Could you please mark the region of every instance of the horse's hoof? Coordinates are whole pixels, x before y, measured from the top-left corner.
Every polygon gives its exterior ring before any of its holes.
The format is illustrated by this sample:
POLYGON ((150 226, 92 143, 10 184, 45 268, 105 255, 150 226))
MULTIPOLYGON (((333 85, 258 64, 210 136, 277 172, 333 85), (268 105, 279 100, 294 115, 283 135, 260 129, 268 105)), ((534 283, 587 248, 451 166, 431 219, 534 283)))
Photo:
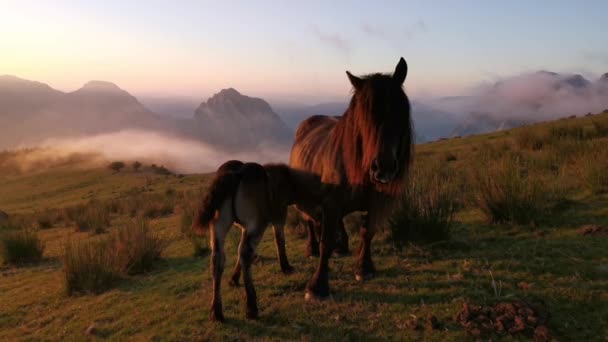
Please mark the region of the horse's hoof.
POLYGON ((225 320, 222 312, 216 312, 212 310, 209 317, 210 321, 220 322, 224 322, 224 320, 225 320))
POLYGON ((288 267, 282 267, 282 269, 281 269, 283 274, 288 275, 294 273, 295 269, 291 266, 286 266, 288 267))
POLYGON ((228 284, 230 285, 228 286, 235 287, 239 287, 240 285, 239 280, 237 280, 231 279, 228 284))
POLYGON ((355 274, 355 277, 356 281, 361 282, 370 280, 374 278, 375 276, 375 274, 373 273, 368 273, 366 274, 362 274, 364 275, 359 274, 355 274))
POLYGON ((253 311, 249 311, 249 309, 246 313, 246 318, 250 320, 254 320, 258 319, 259 315, 257 310, 253 311))
POLYGON ((305 293, 305 300, 309 302, 319 302, 324 301, 330 297, 329 295, 325 296, 320 296, 316 294, 309 290, 308 289, 305 293))
POLYGON ((348 250, 344 250, 346 251, 340 250, 341 251, 336 250, 335 252, 334 250, 334 256, 338 258, 346 257, 351 255, 350 251, 348 250))

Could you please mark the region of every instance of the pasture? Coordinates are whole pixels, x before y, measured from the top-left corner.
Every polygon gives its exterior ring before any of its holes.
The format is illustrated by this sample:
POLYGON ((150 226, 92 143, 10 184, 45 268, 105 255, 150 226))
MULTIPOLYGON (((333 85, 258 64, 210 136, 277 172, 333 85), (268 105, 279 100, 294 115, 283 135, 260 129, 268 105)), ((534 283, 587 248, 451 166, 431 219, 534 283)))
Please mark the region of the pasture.
MULTIPOLYGON (((534 323, 526 322, 523 331, 506 332, 462 319, 463 304, 493 307, 497 303, 522 301, 541 309, 545 328, 559 340, 606 340, 608 334, 608 162, 608 113, 581 118, 563 120, 483 135, 432 142, 416 146, 412 178, 419 190, 408 193, 408 214, 378 235, 372 246, 378 276, 363 283, 355 281, 353 269, 354 256, 330 259, 331 298, 321 302, 305 302, 304 289, 319 260, 304 257, 305 237, 300 227, 286 227, 287 253, 296 273, 283 275, 278 264, 271 230, 264 235, 253 270, 261 317, 256 320, 245 320, 244 289, 227 286, 229 272, 224 272, 223 297, 225 324, 207 320, 212 291, 208 252, 194 257, 190 237, 183 232, 192 208, 211 181, 212 174, 179 176, 144 167, 136 172, 128 166, 118 173, 103 166, 82 166, 78 159, 23 171, 11 167, 12 153, 0 153, 0 209, 15 218, 13 224, 2 226, 3 234, 26 227, 34 231, 45 247, 41 261, 0 266, 0 340, 82 340, 87 338, 118 340, 403 340, 522 339, 534 337, 534 323), (98 240, 130 225, 133 220, 146 220, 152 233, 167 242, 161 256, 147 272, 123 275, 104 291, 67 295, 63 263, 66 244, 98 240), (97 232, 77 228, 69 210, 73 207, 91 207, 106 213, 109 221, 97 232), (429 216, 439 215, 438 203, 447 203, 449 224, 429 222, 429 216)), ((227 271, 235 261, 240 232, 233 228, 227 239, 227 271)), ((351 252, 356 250, 360 240, 352 223, 349 228, 351 252)))

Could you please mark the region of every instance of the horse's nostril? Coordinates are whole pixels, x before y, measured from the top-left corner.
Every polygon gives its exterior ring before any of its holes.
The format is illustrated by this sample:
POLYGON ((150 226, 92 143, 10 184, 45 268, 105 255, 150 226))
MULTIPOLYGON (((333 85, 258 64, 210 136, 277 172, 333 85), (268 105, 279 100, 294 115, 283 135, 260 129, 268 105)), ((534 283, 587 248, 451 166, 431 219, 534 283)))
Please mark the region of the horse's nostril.
POLYGON ((378 171, 379 167, 378 168, 378 163, 377 159, 374 159, 372 162, 371 167, 371 171, 374 172, 378 171))

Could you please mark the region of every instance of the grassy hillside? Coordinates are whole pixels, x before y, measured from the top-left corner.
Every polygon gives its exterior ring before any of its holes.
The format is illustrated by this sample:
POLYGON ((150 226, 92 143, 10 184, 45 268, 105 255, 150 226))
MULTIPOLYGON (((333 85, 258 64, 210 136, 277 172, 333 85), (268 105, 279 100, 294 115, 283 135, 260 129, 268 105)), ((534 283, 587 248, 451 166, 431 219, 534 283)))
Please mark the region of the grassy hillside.
MULTIPOLYGON (((228 320, 223 324, 208 322, 211 287, 208 255, 193 257, 190 242, 181 231, 188 202, 201 196, 186 194, 207 186, 211 175, 160 175, 145 168, 137 173, 129 168, 116 173, 104 167, 83 168, 77 163, 66 163, 23 172, 6 168, 0 176, 0 209, 20 219, 21 225, 32 225, 45 246, 42 262, 0 266, 0 340, 82 340, 87 338, 119 340, 253 340, 445 340, 513 338, 531 338, 531 332, 503 334, 494 327, 477 330, 457 316, 465 304, 493 307, 497 303, 522 301, 541 308, 551 334, 561 340, 605 340, 608 336, 608 199, 602 170, 607 170, 608 114, 564 120, 484 135, 439 141, 416 146, 413 182, 424 190, 409 194, 418 214, 416 224, 431 230, 436 226, 425 221, 423 209, 438 205, 433 198, 448 198, 455 212, 448 234, 418 242, 427 232, 406 233, 417 227, 398 226, 380 233, 372 247, 378 274, 374 280, 358 284, 353 275, 354 257, 335 258, 330 261, 332 298, 320 303, 304 301, 304 288, 318 261, 304 257, 305 240, 300 229, 287 228, 287 250, 296 272, 287 276, 280 273, 271 232, 266 233, 253 269, 260 309, 260 320, 245 320, 244 289, 223 285, 224 314, 228 320), (85 241, 99 239, 128 224, 136 216, 131 210, 168 202, 171 209, 154 215, 143 209, 154 233, 170 242, 151 272, 126 276, 102 294, 66 295, 61 260, 67 240, 85 241), (80 205, 107 208, 110 218, 107 233, 76 232, 68 208, 80 205), (39 215, 52 215, 51 223, 41 225, 39 215), (414 244, 395 242, 401 237, 414 244)), ((228 239, 226 275, 234 263, 240 233, 234 228, 228 239)), ((358 234, 351 228, 351 251, 358 247, 358 234)))

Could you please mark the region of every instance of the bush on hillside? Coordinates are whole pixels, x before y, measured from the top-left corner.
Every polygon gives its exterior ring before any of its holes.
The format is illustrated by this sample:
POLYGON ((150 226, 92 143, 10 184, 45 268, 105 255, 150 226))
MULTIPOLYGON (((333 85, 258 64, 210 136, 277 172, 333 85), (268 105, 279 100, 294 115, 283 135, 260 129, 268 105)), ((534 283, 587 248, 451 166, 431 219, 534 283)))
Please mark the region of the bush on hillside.
POLYGON ((130 224, 115 231, 101 240, 73 242, 69 240, 65 247, 64 262, 64 282, 67 295, 78 293, 99 293, 111 288, 120 278, 130 275, 149 271, 160 258, 162 252, 168 243, 151 232, 146 222, 142 220, 135 220, 130 224))
POLYGON ((445 164, 435 163, 422 168, 414 168, 410 176, 409 183, 398 209, 390 219, 388 226, 390 230, 392 241, 396 248, 401 249, 407 242, 414 242, 429 243, 448 239, 457 203, 457 188, 453 172, 445 164))
POLYGON ((27 229, 4 229, 0 234, 0 258, 2 259, 2 263, 14 265, 26 263, 31 263, 40 261, 42 258, 44 250, 44 246, 34 231, 27 229))
POLYGON ((520 224, 539 223, 561 198, 561 192, 545 177, 537 173, 531 172, 528 166, 521 157, 510 157, 490 163, 484 168, 480 168, 476 175, 478 186, 476 197, 479 206, 489 221, 495 223, 511 223, 520 224))

